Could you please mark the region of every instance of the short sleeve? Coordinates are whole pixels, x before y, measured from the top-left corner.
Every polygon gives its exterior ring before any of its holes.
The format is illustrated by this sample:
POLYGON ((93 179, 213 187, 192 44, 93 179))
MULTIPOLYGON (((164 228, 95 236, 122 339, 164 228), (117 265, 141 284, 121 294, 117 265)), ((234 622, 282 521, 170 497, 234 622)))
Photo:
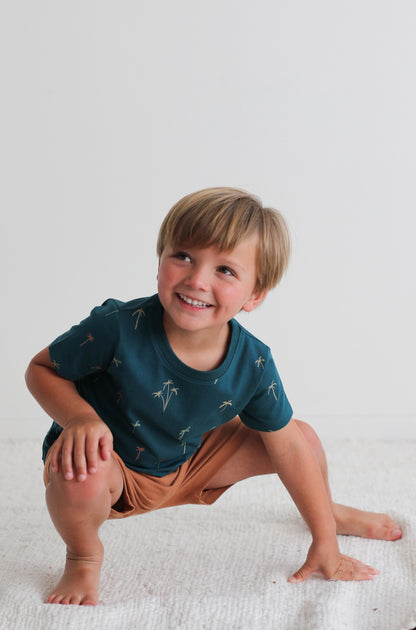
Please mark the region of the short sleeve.
MULTIPOLYGON (((240 413, 241 420, 250 428, 261 431, 273 431, 281 429, 289 422, 293 415, 293 411, 285 392, 279 375, 270 351, 266 360, 265 359, 263 374, 258 386, 254 394, 246 406, 240 413)), ((259 367, 263 370, 263 364, 259 367)))
POLYGON ((54 368, 59 375, 69 380, 76 381, 91 374, 106 370, 114 357, 119 335, 119 313, 117 301, 111 299, 104 302, 102 306, 96 307, 92 310, 89 316, 53 341, 49 348, 50 359, 54 368))

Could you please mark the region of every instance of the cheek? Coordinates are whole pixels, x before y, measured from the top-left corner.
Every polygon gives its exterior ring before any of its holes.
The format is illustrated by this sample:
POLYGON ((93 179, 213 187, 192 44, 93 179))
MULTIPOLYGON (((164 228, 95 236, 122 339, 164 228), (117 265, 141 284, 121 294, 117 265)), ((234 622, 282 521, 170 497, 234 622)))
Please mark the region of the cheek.
POLYGON ((224 284, 219 290, 221 295, 221 299, 226 303, 227 303, 234 308, 235 304, 240 302, 243 299, 240 291, 234 286, 230 283, 231 284, 224 284))
POLYGON ((253 292, 251 289, 251 284, 244 287, 227 287, 226 291, 223 293, 223 297, 230 305, 234 309, 241 310, 245 306, 252 296, 253 292))
POLYGON ((176 269, 170 265, 162 263, 159 267, 158 272, 158 283, 159 287, 168 287, 177 282, 178 278, 178 274, 176 269))

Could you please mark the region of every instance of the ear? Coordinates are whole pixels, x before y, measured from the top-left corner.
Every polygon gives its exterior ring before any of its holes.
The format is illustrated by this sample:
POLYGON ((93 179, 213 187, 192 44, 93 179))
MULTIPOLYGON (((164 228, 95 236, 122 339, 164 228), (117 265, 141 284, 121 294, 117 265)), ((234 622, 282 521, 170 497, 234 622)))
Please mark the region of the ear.
POLYGON ((253 293, 252 295, 243 306, 242 310, 249 312, 255 309, 255 308, 261 304, 261 303, 265 298, 268 292, 264 291, 260 293, 253 293))

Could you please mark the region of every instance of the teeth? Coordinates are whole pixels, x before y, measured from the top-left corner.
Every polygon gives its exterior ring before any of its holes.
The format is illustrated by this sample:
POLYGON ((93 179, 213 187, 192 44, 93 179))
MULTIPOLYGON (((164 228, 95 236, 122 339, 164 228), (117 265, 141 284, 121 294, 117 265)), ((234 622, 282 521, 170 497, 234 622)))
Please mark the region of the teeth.
POLYGON ((189 298, 183 294, 179 294, 179 297, 186 303, 195 307, 201 308, 205 308, 210 306, 210 304, 202 302, 189 298))

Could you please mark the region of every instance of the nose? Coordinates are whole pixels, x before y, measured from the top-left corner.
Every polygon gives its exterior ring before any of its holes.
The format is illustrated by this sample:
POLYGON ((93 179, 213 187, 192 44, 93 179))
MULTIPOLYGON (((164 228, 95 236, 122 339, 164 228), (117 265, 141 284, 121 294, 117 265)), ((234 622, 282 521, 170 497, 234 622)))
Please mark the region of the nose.
POLYGON ((185 286, 195 290, 208 291, 209 289, 208 272, 201 266, 194 266, 189 272, 187 276, 184 281, 185 286))

